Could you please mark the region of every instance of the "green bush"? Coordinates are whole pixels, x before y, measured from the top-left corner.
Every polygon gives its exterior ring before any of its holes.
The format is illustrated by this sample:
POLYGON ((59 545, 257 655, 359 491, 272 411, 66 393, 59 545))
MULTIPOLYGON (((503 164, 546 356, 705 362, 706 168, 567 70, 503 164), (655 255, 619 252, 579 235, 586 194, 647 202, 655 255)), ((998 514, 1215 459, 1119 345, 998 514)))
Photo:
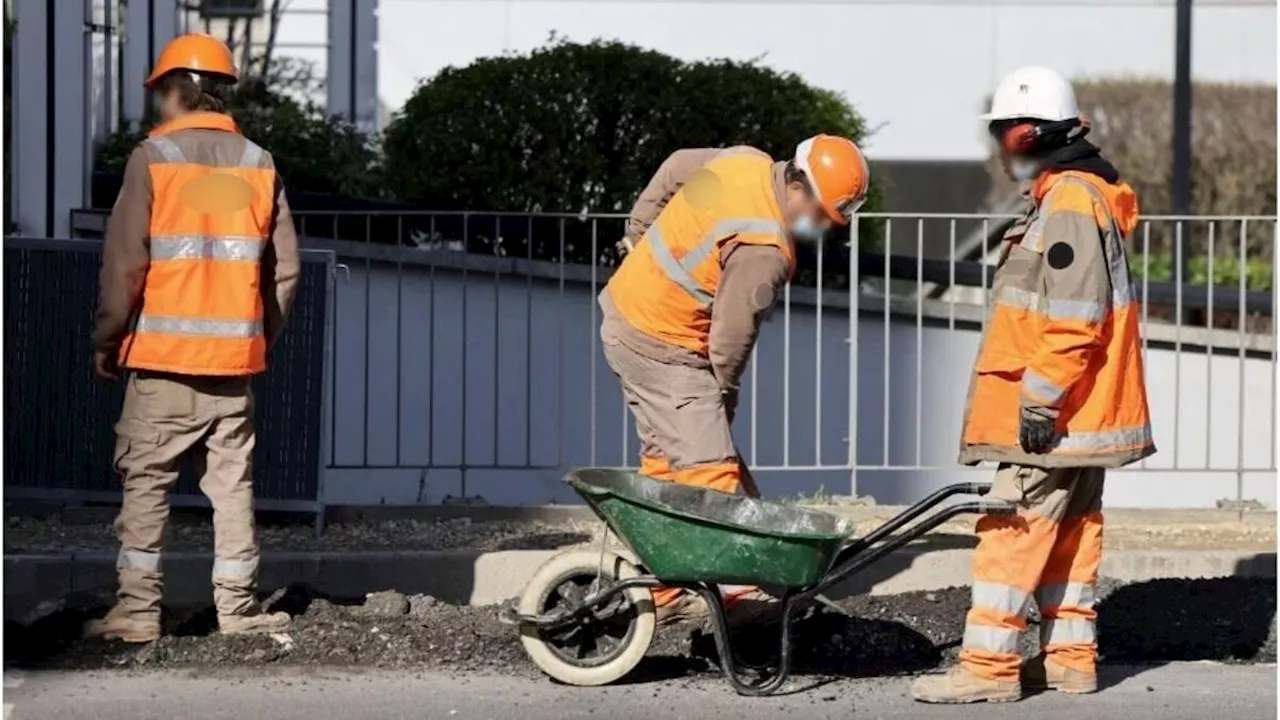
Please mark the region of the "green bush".
MULTIPOLYGON (((1173 253, 1164 251, 1151 252, 1146 262, 1140 254, 1130 257, 1131 275, 1140 281, 1145 271, 1150 281, 1169 282, 1174 280, 1177 270, 1173 253)), ((1245 281, 1247 291, 1269 291, 1274 287, 1271 260, 1250 256, 1245 262, 1245 281)), ((1238 257, 1233 255, 1214 257, 1212 269, 1212 286, 1232 289, 1240 287, 1240 262, 1238 257)), ((1188 282, 1193 285, 1210 285, 1210 264, 1208 256, 1200 255, 1190 258, 1185 269, 1188 282)))
MULTIPOLYGON (((245 135, 270 151, 284 180, 291 190, 331 194, 343 197, 376 197, 384 194, 379 169, 379 155, 375 141, 341 118, 327 116, 310 98, 318 85, 309 65, 292 59, 275 61, 264 73, 248 73, 229 98, 228 110, 237 121, 245 135)), ((140 128, 122 128, 107 139, 99 150, 96 169, 103 172, 121 172, 129 155, 154 124, 155 118, 148 118, 140 128)))
MULTIPOLYGON (((528 54, 481 59, 466 67, 445 69, 419 87, 384 133, 385 175, 391 195, 403 201, 440 210, 539 212, 625 212, 665 158, 676 149, 751 144, 778 158, 788 157, 800 139, 819 132, 842 134, 860 142, 867 134, 866 124, 841 95, 808 85, 797 75, 778 72, 756 63, 724 60, 692 63, 618 42, 573 43, 553 39, 551 43, 528 54)), ((587 262, 590 242, 570 237, 573 262, 587 262)), ((860 229, 868 242, 881 234, 866 221, 860 229)), ((824 267, 848 267, 833 254, 824 267)), ((868 211, 878 207, 878 191, 867 203, 868 211)), ((598 247, 611 246, 616 237, 597 240, 598 247)), ((835 252, 844 252, 841 242, 830 244, 835 252)))

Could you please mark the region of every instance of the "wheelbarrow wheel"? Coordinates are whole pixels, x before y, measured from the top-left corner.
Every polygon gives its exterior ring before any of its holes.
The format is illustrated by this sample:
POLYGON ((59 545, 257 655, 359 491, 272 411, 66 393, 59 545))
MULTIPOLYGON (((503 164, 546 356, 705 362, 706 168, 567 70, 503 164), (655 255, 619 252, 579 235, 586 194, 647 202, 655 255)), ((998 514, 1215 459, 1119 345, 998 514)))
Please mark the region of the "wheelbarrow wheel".
MULTIPOLYGON (((648 588, 638 587, 623 591, 593 609, 591 613, 566 625, 547 628, 526 622, 520 626, 522 644, 531 660, 541 671, 560 682, 577 686, 600 686, 616 681, 631 671, 645 655, 653 638, 656 624, 652 596, 648 588)), ((520 599, 519 613, 526 616, 547 614, 562 609, 578 607, 583 599, 613 582, 635 577, 640 573, 633 564, 614 554, 595 551, 571 551, 554 556, 537 571, 520 599)))

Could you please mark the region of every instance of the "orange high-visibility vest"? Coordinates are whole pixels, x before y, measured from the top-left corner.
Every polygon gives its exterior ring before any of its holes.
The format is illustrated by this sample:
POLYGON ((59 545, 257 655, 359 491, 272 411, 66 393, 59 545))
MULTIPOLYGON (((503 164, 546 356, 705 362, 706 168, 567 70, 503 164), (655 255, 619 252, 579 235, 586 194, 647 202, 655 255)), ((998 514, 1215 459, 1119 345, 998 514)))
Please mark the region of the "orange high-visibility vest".
POLYGON ((609 281, 607 288, 619 313, 637 330, 658 339, 707 357, 712 308, 721 274, 721 251, 726 242, 777 246, 794 269, 794 251, 785 234, 783 219, 774 188, 771 158, 758 150, 743 147, 725 151, 693 174, 670 200, 609 281))
POLYGON ((141 311, 130 334, 121 345, 120 363, 124 367, 192 375, 250 375, 266 370, 266 341, 263 328, 263 302, 260 292, 260 261, 269 237, 275 202, 276 173, 272 168, 261 167, 264 150, 245 138, 243 152, 234 165, 218 167, 191 162, 168 134, 193 129, 217 130, 240 134, 230 116, 213 113, 197 113, 155 129, 147 141, 164 160, 149 164, 153 193, 150 226, 150 264, 145 283, 141 311))

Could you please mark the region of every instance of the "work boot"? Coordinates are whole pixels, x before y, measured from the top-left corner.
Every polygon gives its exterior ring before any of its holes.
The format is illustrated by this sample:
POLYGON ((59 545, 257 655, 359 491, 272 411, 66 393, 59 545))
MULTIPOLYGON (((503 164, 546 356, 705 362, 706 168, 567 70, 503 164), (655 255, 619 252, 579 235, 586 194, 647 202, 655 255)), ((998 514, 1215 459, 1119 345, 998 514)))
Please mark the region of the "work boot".
POLYGON ((680 593, 677 597, 667 604, 657 607, 655 611, 656 620, 658 627, 665 627, 686 622, 701 622, 709 616, 709 611, 705 601, 698 594, 688 591, 680 593))
POLYGON ((1021 683, 1030 691, 1054 690, 1071 694, 1086 694, 1096 692, 1098 688, 1097 673, 1089 673, 1067 667, 1056 662, 1050 657, 1041 655, 1024 662, 1021 671, 1021 683))
POLYGON ((928 703, 949 704, 961 704, 981 702, 1001 703, 1021 700, 1021 687, 1019 683, 993 680, 976 675, 962 666, 955 666, 945 674, 920 677, 912 686, 911 694, 915 700, 928 703))
POLYGON ((87 621, 83 627, 83 636, 88 639, 120 640, 129 643, 147 643, 157 640, 161 635, 160 623, 158 615, 130 613, 117 605, 110 610, 105 617, 87 621))
POLYGON ((264 612, 259 608, 255 608, 252 612, 233 615, 220 615, 218 619, 219 629, 222 634, 231 635, 265 634, 270 633, 285 632, 292 628, 291 617, 285 612, 264 612))

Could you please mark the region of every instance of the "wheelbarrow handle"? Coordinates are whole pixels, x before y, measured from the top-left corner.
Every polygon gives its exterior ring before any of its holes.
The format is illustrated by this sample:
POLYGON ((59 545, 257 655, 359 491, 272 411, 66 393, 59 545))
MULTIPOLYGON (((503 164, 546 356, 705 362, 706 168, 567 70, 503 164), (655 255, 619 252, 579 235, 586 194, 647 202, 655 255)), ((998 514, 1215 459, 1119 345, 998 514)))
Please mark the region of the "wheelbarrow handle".
POLYGON ((872 531, 867 535, 851 544, 851 546, 866 547, 882 540, 932 509, 948 498, 957 495, 985 495, 990 492, 992 484, 988 482, 968 482, 948 485, 937 490, 872 531))
MULTIPOLYGON (((979 513, 1005 515, 1014 514, 1018 508, 1012 503, 996 500, 975 500, 949 505, 929 515, 902 533, 887 537, 878 530, 867 537, 878 535, 879 544, 859 541, 843 549, 834 560, 828 574, 815 586, 805 589, 801 595, 810 598, 824 591, 879 559, 921 537, 950 519, 959 515, 979 513)), ((901 527, 900 519, 910 513, 905 512, 880 527, 901 527)))

